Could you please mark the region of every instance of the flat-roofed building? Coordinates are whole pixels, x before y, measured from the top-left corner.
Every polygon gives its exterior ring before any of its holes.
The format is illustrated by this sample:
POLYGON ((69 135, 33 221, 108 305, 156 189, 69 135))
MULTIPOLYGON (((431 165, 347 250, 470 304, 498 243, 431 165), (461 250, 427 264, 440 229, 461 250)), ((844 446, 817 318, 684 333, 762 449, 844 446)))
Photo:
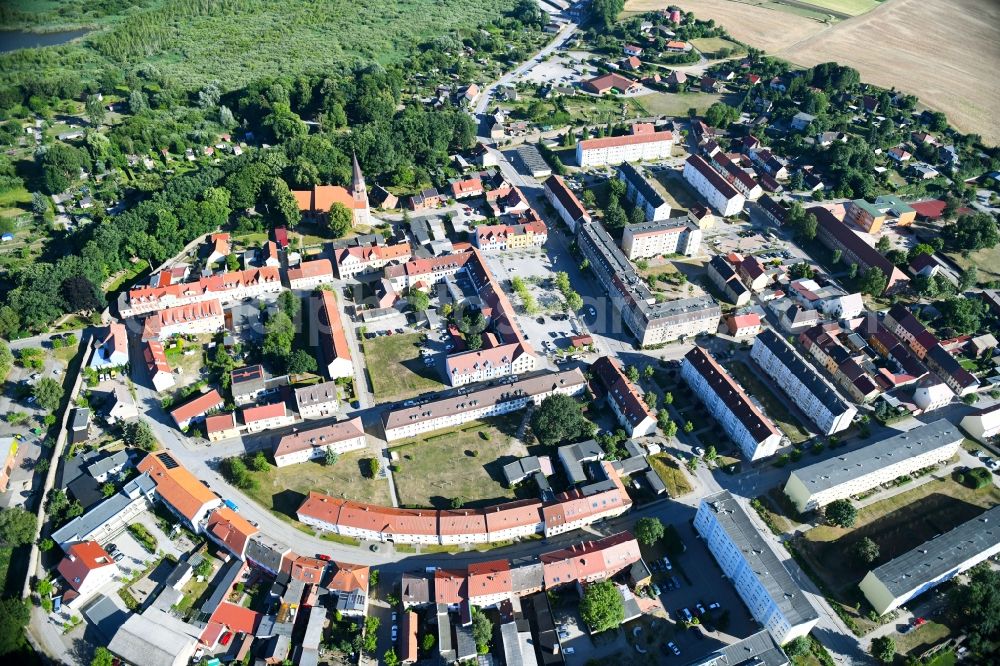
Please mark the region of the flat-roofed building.
POLYGON ((578 142, 576 150, 577 165, 582 167, 640 161, 664 159, 671 156, 674 141, 672 133, 668 131, 650 133, 646 132, 621 136, 586 139, 578 142))
POLYGON ((702 236, 701 230, 685 217, 664 219, 660 221, 626 225, 622 236, 621 247, 626 257, 631 260, 673 254, 693 256, 699 252, 702 236))
POLYGON ((316 428, 292 433, 281 438, 276 445, 274 451, 275 464, 279 467, 305 462, 311 459, 325 457, 327 450, 339 455, 350 451, 362 449, 368 445, 360 417, 355 418, 316 428))
POLYGON ((539 405, 544 398, 554 394, 579 395, 586 391, 587 381, 579 369, 559 372, 549 372, 498 386, 493 386, 461 395, 446 397, 419 405, 404 407, 386 412, 383 421, 387 441, 395 441, 431 431, 454 426, 487 417, 508 413, 522 409, 531 404, 539 405))
POLYGON ((707 656, 689 664, 689 666, 789 666, 790 660, 767 630, 762 630, 746 638, 731 644, 722 646, 707 656))
POLYGON ((648 179, 643 171, 628 162, 624 162, 618 168, 618 177, 626 186, 626 197, 644 212, 647 222, 666 220, 670 215, 671 207, 665 198, 648 179))
POLYGON ((844 499, 865 492, 902 476, 947 460, 956 454, 964 438, 958 429, 944 418, 847 453, 792 471, 783 491, 800 511, 822 508, 837 499, 844 499))
POLYGON ((726 576, 730 580, 755 619, 770 633, 775 642, 782 644, 809 633, 819 620, 817 612, 745 511, 727 490, 702 499, 694 520, 694 526, 726 576))
POLYGON ((829 435, 848 428, 857 412, 856 407, 843 398, 791 345, 768 327, 758 334, 751 349, 751 357, 756 363, 816 426, 822 434, 829 435))
POLYGON ((709 412, 730 438, 740 449, 746 459, 752 461, 774 455, 781 443, 782 436, 773 423, 749 397, 744 390, 718 363, 707 350, 696 346, 685 355, 681 370, 681 376, 707 408, 709 412))
POLYGON ((974 519, 967 522, 870 571, 858 586, 877 613, 884 614, 906 603, 927 591, 984 561, 1000 552, 1000 506, 995 506, 974 519))
POLYGON ((742 194, 699 155, 691 155, 685 163, 683 174, 685 179, 706 201, 714 210, 724 217, 736 215, 742 211, 747 198, 742 194))

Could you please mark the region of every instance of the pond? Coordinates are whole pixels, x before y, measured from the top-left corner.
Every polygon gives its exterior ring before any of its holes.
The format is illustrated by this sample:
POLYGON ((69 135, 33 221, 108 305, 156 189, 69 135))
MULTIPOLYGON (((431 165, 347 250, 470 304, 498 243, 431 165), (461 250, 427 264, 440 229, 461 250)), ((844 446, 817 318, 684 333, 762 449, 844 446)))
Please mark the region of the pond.
POLYGON ((11 31, 0 31, 0 52, 8 52, 26 48, 30 48, 57 45, 65 43, 89 33, 89 29, 77 29, 77 30, 43 33, 19 30, 11 31))

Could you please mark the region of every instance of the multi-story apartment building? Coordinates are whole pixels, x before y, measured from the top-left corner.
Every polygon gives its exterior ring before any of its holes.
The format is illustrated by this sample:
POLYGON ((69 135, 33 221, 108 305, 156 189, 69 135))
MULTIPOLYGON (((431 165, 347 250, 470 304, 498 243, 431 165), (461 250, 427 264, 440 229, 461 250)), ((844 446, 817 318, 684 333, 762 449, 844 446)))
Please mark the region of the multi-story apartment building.
POLYGON ((396 441, 443 428, 452 427, 472 421, 520 410, 531 404, 539 405, 545 397, 558 393, 568 395, 581 395, 587 388, 586 378, 579 369, 552 373, 550 372, 498 386, 490 386, 478 391, 456 396, 450 396, 418 405, 399 408, 386 412, 383 421, 387 441, 396 441))
POLYGON ((622 532, 594 541, 589 541, 560 550, 543 553, 539 558, 542 564, 545 588, 550 589, 573 583, 587 584, 607 579, 642 559, 638 543, 630 532, 622 532))
POLYGON ((681 369, 681 376, 734 443, 738 446, 747 460, 752 461, 774 455, 781 443, 782 436, 773 423, 749 397, 742 388, 717 362, 707 350, 696 346, 686 354, 681 369))
POLYGON ((708 295, 658 302, 636 270, 599 223, 586 223, 579 226, 578 243, 581 251, 616 308, 620 311, 622 320, 642 346, 654 345, 701 334, 716 332, 721 314, 720 306, 708 295))
POLYGON ((177 334, 197 335, 214 333, 223 329, 225 325, 225 314, 219 299, 214 299, 181 306, 168 308, 155 312, 145 319, 142 336, 144 341, 155 340, 163 341, 177 334))
POLYGON ((169 452, 164 451, 149 454, 138 463, 137 468, 140 473, 148 473, 156 485, 156 496, 176 515, 180 518, 185 526, 196 533, 201 532, 205 522, 211 512, 222 504, 222 500, 200 480, 184 467, 179 464, 169 452))
POLYGON ((958 526, 953 529, 870 571, 860 583, 859 588, 877 613, 883 614, 895 609, 920 595, 1000 553, 1000 506, 995 506, 977 517, 958 526))
POLYGON ((338 275, 342 279, 349 279, 358 275, 378 271, 391 264, 401 264, 410 260, 412 256, 412 249, 408 242, 388 246, 372 245, 347 247, 337 251, 335 257, 338 275))
POLYGON ((912 224, 916 216, 916 211, 897 197, 889 195, 878 197, 873 204, 863 199, 854 200, 848 203, 845 216, 845 221, 850 221, 872 235, 878 235, 887 220, 894 219, 897 224, 905 226, 912 224))
POLYGON ((750 302, 752 293, 741 280, 732 264, 724 256, 716 255, 710 261, 707 267, 707 273, 712 282, 725 296, 731 302, 738 306, 743 306, 750 302))
POLYGON ((265 295, 281 293, 282 287, 279 270, 275 267, 265 267, 230 272, 204 277, 195 282, 173 282, 169 274, 155 286, 134 288, 119 302, 119 312, 122 317, 136 316, 161 310, 213 300, 217 300, 224 305, 231 304, 247 298, 258 298, 265 295))
POLYGON ((671 209, 670 205, 663 196, 647 178, 643 171, 628 162, 624 162, 618 168, 618 177, 626 186, 626 197, 644 212, 647 222, 656 222, 669 219, 671 209))
POLYGON ((755 201, 762 195, 763 190, 760 184, 748 173, 741 168, 734 162, 721 150, 717 150, 709 156, 710 165, 730 184, 749 201, 755 201))
POLYGON ((702 231, 685 217, 627 225, 624 230, 621 243, 622 250, 627 258, 631 260, 673 254, 681 254, 687 256, 695 256, 700 248, 702 231))
POLYGON ((727 490, 704 498, 701 502, 694 520, 694 527, 754 617, 771 635, 777 643, 784 644, 800 636, 804 636, 818 623, 818 614, 743 508, 727 490))
POLYGON ((282 467, 307 461, 311 459, 324 457, 329 450, 339 455, 354 450, 363 449, 368 445, 360 417, 351 419, 314 429, 298 431, 282 437, 277 443, 273 453, 276 466, 282 467))
POLYGON ((898 304, 889 309, 883 320, 885 327, 894 335, 906 344, 926 365, 929 369, 939 375, 949 388, 957 394, 964 396, 978 389, 979 381, 972 373, 967 370, 945 349, 941 345, 937 337, 932 333, 903 305, 898 304))
POLYGON ((582 204, 560 176, 554 175, 545 180, 544 191, 546 198, 559 214, 561 218, 571 231, 575 232, 578 224, 585 222, 589 223, 593 220, 582 204))
POLYGON ((591 367, 592 372, 603 388, 609 406, 630 437, 639 437, 654 434, 656 429, 656 418, 637 388, 625 375, 618 361, 609 356, 599 358, 591 367))
POLYGON ((339 410, 338 384, 334 381, 328 381, 295 389, 295 399, 299 414, 303 419, 310 418, 321 418, 330 416, 339 410))
POLYGON ((819 509, 838 499, 843 499, 865 492, 902 476, 939 463, 955 455, 964 438, 957 428, 944 418, 848 453, 792 471, 783 491, 800 511, 819 509))
POLYGON ((482 510, 486 518, 487 542, 492 543, 519 539, 542 533, 544 528, 542 513, 542 504, 539 500, 525 499, 491 506, 482 510))
POLYGON ((313 289, 323 284, 329 284, 334 280, 333 263, 326 258, 309 261, 304 261, 298 267, 287 270, 287 275, 290 288, 300 290, 313 289))
POLYGON ((600 466, 605 479, 577 487, 556 496, 554 503, 543 506, 544 534, 546 538, 584 527, 600 520, 621 515, 631 507, 632 502, 626 491, 618 473, 610 462, 602 461, 600 466))
POLYGON ((893 293, 905 287, 910 281, 894 264, 834 216, 832 212, 821 206, 807 208, 807 213, 813 214, 817 220, 817 238, 831 250, 839 250, 841 254, 841 262, 847 265, 857 264, 860 273, 873 268, 883 273, 887 280, 886 293, 893 293))
POLYGON ((971 436, 981 443, 985 443, 1000 434, 1000 404, 991 407, 977 410, 965 416, 960 423, 961 427, 971 436))
POLYGON ((706 201, 711 207, 724 217, 736 215, 742 211, 746 201, 746 197, 716 171, 700 155, 691 155, 685 163, 683 174, 685 179, 706 201))
POLYGON ((578 142, 576 152, 577 166, 584 167, 650 160, 664 159, 671 156, 674 141, 672 132, 640 131, 639 133, 622 136, 588 139, 578 142))
POLYGON ((792 346, 771 329, 764 329, 756 338, 751 351, 751 357, 757 364, 796 405, 799 409, 811 419, 821 433, 828 435, 836 433, 849 427, 858 410, 839 394, 834 387, 819 375, 792 346))

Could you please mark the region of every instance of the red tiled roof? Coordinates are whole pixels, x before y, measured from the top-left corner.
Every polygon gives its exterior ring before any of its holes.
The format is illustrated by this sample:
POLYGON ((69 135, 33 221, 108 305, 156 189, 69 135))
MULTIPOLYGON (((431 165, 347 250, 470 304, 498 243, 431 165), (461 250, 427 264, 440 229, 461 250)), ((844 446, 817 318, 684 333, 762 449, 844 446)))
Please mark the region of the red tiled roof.
POLYGON ((95 541, 86 541, 71 545, 66 552, 66 557, 58 564, 58 571, 74 590, 78 590, 91 572, 109 566, 115 566, 111 556, 95 541))
POLYGON ((205 528, 223 542, 235 555, 242 557, 249 539, 259 531, 245 519, 227 506, 222 506, 212 513, 205 528))
POLYGON ((564 180, 559 175, 551 175, 545 182, 545 186, 557 199, 570 216, 575 220, 583 218, 589 219, 589 215, 584 207, 572 191, 566 185, 564 180))
POLYGON ((483 192, 483 185, 481 179, 477 178, 471 178, 463 180, 456 181, 451 184, 451 188, 454 196, 458 197, 466 194, 483 192))
POLYGON ((647 418, 652 418, 653 414, 634 385, 628 379, 622 371, 619 363, 613 358, 605 356, 598 359, 592 366, 592 371, 602 383, 607 391, 610 398, 616 402, 621 410, 634 426, 647 418))
POLYGON ((673 138, 672 133, 668 131, 644 133, 612 137, 594 138, 581 141, 580 144, 583 150, 587 150, 621 146, 630 145, 635 145, 665 141, 671 141, 673 138))
POLYGON ((471 564, 468 567, 467 589, 468 596, 472 598, 513 592, 513 588, 510 563, 504 559, 471 564))
POLYGON ((630 532, 621 532, 600 540, 588 541, 572 545, 568 548, 542 554, 539 558, 542 562, 544 579, 546 588, 552 588, 566 583, 610 576, 639 560, 641 556, 638 543, 630 532))
POLYGON ((443 604, 458 604, 468 597, 467 590, 467 579, 464 572, 441 569, 440 568, 435 571, 434 587, 435 599, 436 603, 443 604))
POLYGON ((316 584, 320 583, 327 564, 324 560, 317 558, 299 555, 291 561, 291 568, 289 572, 291 578, 311 584, 316 584))
POLYGON ((351 359, 351 355, 345 332, 342 325, 339 309, 332 291, 322 291, 319 296, 321 305, 320 312, 320 326, 325 326, 327 330, 321 330, 321 338, 324 349, 327 355, 327 362, 331 362, 336 359, 351 359))
POLYGON ((248 425, 255 422, 287 415, 286 414, 285 403, 280 402, 270 404, 245 408, 241 412, 243 422, 248 425))
POLYGON ((236 428, 235 412, 230 412, 222 414, 210 416, 206 418, 206 430, 208 434, 230 430, 236 428))
POLYGON ((170 412, 173 419, 178 423, 189 420, 221 406, 224 402, 221 396, 217 390, 213 389, 207 393, 201 395, 183 405, 176 408, 170 412))
POLYGON ((261 614, 252 610, 226 601, 222 601, 211 616, 211 622, 223 625, 231 631, 251 634, 255 632, 261 618, 261 614))
POLYGON ((327 276, 332 277, 333 273, 333 267, 330 259, 324 259, 302 262, 299 267, 287 270, 289 282, 301 279, 308 278, 324 277, 327 276))
POLYGON ((369 566, 335 562, 337 568, 336 572, 328 585, 328 589, 340 592, 352 592, 359 589, 367 595, 369 587, 369 566))

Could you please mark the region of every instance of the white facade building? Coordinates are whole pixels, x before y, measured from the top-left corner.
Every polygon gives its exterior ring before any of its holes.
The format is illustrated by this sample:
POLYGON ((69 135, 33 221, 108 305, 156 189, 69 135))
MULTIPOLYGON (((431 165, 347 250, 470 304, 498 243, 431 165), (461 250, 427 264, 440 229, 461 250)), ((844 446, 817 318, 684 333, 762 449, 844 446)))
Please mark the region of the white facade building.
POLYGON ((582 222, 591 222, 592 218, 570 188, 566 186, 565 182, 559 175, 554 175, 545 180, 544 191, 546 198, 555 209, 568 227, 575 232, 578 224, 582 222))
POLYGON ((337 412, 339 408, 338 385, 333 380, 295 389, 295 397, 300 417, 305 418, 321 418, 330 416, 337 412))
POLYGON ((624 230, 621 243, 622 249, 628 259, 632 260, 657 256, 675 254, 694 256, 699 252, 702 235, 701 230, 685 218, 668 219, 660 222, 651 222, 627 225, 624 230))
POLYGON ((822 508, 837 499, 845 499, 872 489, 905 475, 945 461, 955 455, 964 438, 955 426, 942 419, 839 456, 792 471, 783 491, 800 511, 822 508))
POLYGON ((639 161, 664 159, 671 156, 673 144, 673 133, 664 131, 635 134, 623 136, 588 139, 578 142, 576 151, 577 165, 583 167, 639 161))
POLYGON ((925 592, 1000 553, 1000 506, 996 506, 975 518, 870 571, 858 586, 877 613, 883 614, 895 609, 925 592))
POLYGON ((694 526, 723 571, 756 620, 765 627, 777 643, 784 644, 808 633, 818 623, 818 614, 747 514, 728 491, 724 491, 704 498, 701 502, 694 520, 694 526))
POLYGON ((360 417, 351 419, 318 428, 296 432, 282 437, 275 446, 274 453, 275 465, 279 467, 305 462, 311 459, 325 457, 327 450, 339 454, 355 450, 363 449, 368 445, 360 417))
POLYGON ((771 329, 764 329, 757 336, 751 350, 751 358, 813 422, 822 434, 830 435, 850 427, 858 409, 843 397, 787 342, 771 329))
POLYGON ((439 429, 451 427, 488 417, 513 412, 524 408, 529 404, 539 405, 545 397, 555 394, 578 395, 586 390, 587 382, 579 368, 568 371, 550 373, 457 396, 452 396, 422 404, 389 411, 385 414, 383 422, 387 441, 396 441, 439 429))
POLYGON ((715 360, 708 351, 695 346, 685 357, 681 369, 681 376, 707 408, 710 413, 730 438, 740 449, 746 459, 750 461, 757 460, 774 455, 781 443, 782 437, 772 421, 753 403, 743 389, 715 360))
POLYGON ((1000 404, 990 408, 978 410, 964 417, 959 425, 972 437, 979 442, 984 443, 1000 434, 1000 404))
POLYGON ((738 191, 701 157, 693 154, 686 162, 683 171, 684 178, 706 201, 711 207, 724 217, 736 215, 742 211, 746 201, 745 196, 738 191))
POLYGON ((644 173, 632 164, 625 162, 618 167, 618 177, 626 186, 626 197, 643 211, 647 221, 652 222, 666 220, 670 215, 671 207, 664 197, 648 179, 644 173))

